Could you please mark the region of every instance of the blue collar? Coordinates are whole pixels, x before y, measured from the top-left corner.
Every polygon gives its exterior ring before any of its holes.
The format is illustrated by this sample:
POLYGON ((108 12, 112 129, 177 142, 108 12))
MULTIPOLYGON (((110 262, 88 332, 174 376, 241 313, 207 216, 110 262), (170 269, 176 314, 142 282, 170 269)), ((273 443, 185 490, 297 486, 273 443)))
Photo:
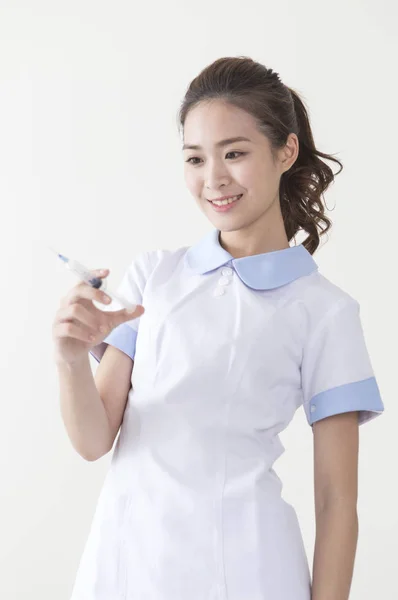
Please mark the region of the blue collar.
POLYGON ((302 244, 280 250, 239 258, 234 258, 219 244, 219 230, 214 229, 196 244, 188 249, 185 255, 185 263, 189 270, 196 274, 205 274, 227 264, 232 265, 240 278, 247 286, 256 290, 262 290, 273 289, 291 282, 298 278, 309 274, 317 270, 318 266, 312 256, 302 244))

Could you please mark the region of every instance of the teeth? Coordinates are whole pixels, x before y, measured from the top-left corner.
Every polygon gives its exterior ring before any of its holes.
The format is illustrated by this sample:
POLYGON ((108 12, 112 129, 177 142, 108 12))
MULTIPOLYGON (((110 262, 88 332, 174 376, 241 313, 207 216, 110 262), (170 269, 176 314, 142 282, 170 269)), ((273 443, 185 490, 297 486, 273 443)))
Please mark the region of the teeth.
POLYGON ((241 195, 236 195, 238 196, 231 197, 231 198, 220 201, 210 201, 214 204, 218 206, 222 206, 225 205, 230 204, 235 201, 239 199, 241 195))

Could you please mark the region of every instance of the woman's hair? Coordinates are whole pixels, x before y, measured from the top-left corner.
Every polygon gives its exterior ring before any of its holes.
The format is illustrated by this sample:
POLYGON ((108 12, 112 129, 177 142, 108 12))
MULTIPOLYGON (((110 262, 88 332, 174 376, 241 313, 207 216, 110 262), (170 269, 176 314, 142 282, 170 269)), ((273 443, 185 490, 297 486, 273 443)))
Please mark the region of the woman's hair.
POLYGON ((287 236, 290 242, 301 228, 309 234, 303 244, 312 255, 319 245, 320 237, 330 229, 332 222, 325 214, 325 209, 321 199, 324 192, 334 180, 335 175, 331 169, 320 157, 338 163, 340 168, 336 175, 342 171, 343 166, 340 161, 316 149, 310 125, 309 116, 303 101, 297 93, 282 83, 278 74, 248 57, 225 57, 217 60, 205 68, 190 84, 181 105, 178 116, 179 126, 183 128, 188 112, 200 102, 213 99, 221 99, 249 113, 256 119, 259 129, 270 141, 273 159, 277 150, 285 146, 289 133, 295 133, 299 141, 299 153, 295 162, 281 177, 279 190, 282 215, 287 236))

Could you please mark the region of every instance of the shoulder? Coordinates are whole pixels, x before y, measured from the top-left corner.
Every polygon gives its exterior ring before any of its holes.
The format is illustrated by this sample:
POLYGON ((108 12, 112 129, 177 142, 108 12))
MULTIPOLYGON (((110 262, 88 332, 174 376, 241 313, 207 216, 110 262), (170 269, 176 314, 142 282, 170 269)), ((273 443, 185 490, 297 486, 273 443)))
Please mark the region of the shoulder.
POLYGON ((118 288, 118 292, 132 303, 141 303, 144 292, 149 286, 153 289, 162 283, 170 281, 171 277, 176 271, 186 252, 186 248, 179 248, 176 250, 158 249, 152 250, 144 250, 137 253, 130 261, 124 271, 124 274, 118 288))
POLYGON ((303 298, 309 305, 319 306, 323 309, 331 308, 337 305, 346 303, 348 304, 357 303, 357 300, 345 290, 318 271, 315 272, 304 278, 304 284, 302 290, 303 298))
POLYGON ((184 258, 186 253, 189 248, 187 245, 176 249, 155 249, 142 251, 134 257, 130 264, 129 270, 140 271, 147 279, 152 275, 156 273, 163 272, 171 274, 179 264, 183 264, 184 258))
POLYGON ((307 333, 316 329, 327 322, 339 313, 349 313, 354 315, 359 312, 360 306, 358 300, 342 288, 319 272, 320 271, 316 271, 296 281, 295 295, 298 300, 298 304, 304 314, 307 325, 307 333))

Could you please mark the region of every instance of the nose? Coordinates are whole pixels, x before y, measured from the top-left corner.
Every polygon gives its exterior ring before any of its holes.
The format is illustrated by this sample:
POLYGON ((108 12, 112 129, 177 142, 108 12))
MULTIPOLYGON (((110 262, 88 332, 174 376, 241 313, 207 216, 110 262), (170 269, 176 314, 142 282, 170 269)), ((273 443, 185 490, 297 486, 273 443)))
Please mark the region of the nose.
POLYGON ((204 176, 205 188, 217 190, 220 186, 229 184, 231 178, 224 164, 220 161, 208 161, 205 170, 204 176))

